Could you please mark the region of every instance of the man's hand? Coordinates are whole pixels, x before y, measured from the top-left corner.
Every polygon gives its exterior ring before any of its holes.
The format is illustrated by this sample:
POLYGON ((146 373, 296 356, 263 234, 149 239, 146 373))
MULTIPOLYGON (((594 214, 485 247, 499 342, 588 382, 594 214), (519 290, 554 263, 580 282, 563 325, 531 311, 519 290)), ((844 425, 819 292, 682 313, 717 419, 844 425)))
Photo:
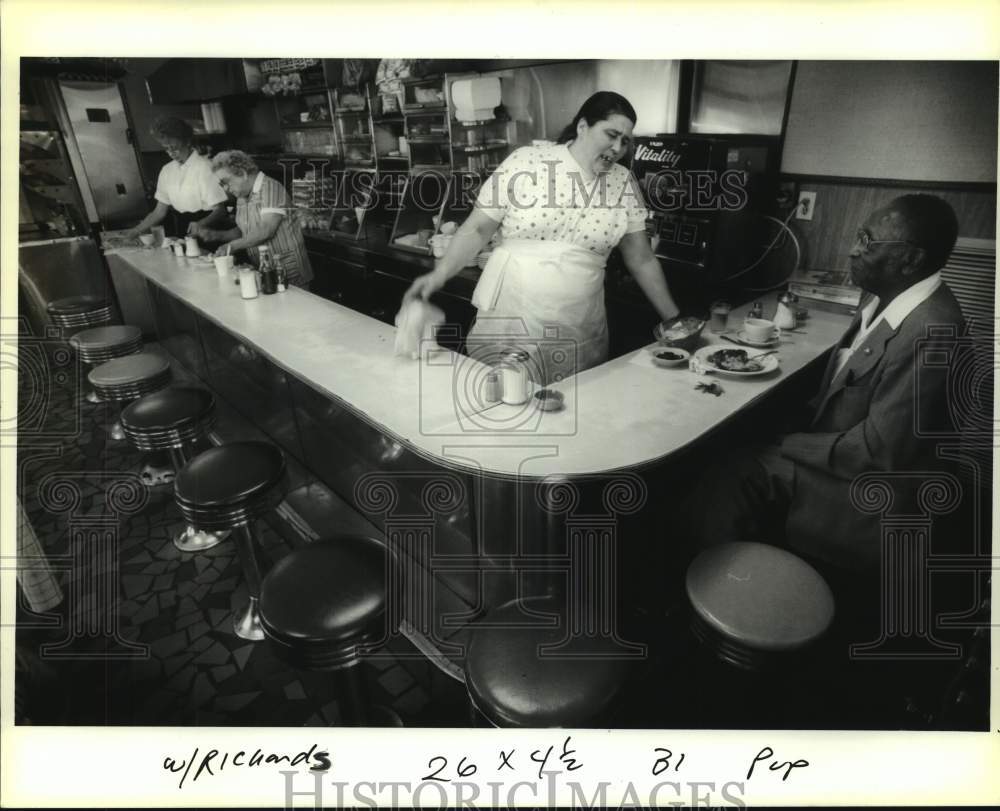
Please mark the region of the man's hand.
POLYGON ((130 241, 138 241, 139 232, 137 229, 133 228, 124 232, 122 235, 123 238, 130 241))
POLYGON ((230 247, 229 247, 231 243, 227 243, 218 247, 215 251, 213 255, 217 257, 226 255, 232 252, 230 247))

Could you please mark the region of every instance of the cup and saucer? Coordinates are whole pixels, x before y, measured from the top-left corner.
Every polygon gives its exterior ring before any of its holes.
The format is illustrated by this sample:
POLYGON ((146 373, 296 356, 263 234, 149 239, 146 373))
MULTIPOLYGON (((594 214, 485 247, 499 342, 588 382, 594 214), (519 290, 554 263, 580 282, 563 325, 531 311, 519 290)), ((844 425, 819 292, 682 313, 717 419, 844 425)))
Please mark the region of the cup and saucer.
POLYGON ((764 319, 748 318, 744 321, 743 328, 737 332, 737 339, 743 343, 758 348, 771 348, 778 345, 781 335, 781 329, 772 322, 764 319))

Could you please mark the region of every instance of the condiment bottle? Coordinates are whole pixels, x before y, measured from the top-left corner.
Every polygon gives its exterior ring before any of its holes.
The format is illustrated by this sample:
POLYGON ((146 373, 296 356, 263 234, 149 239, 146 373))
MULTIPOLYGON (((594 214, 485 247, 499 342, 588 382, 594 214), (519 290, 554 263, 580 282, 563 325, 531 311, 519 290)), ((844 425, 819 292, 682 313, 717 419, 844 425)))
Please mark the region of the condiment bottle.
POLYGON ((263 294, 268 295, 273 294, 277 292, 277 275, 273 260, 266 245, 261 245, 259 249, 259 257, 260 289, 263 294))
POLYGON ((494 370, 487 373, 484 386, 483 395, 484 402, 492 404, 501 401, 503 394, 503 386, 499 372, 494 370))
POLYGON ((529 394, 529 378, 527 364, 529 357, 528 353, 522 350, 513 350, 504 356, 502 363, 502 379, 503 389, 501 398, 504 403, 512 405, 520 405, 527 401, 529 394))
POLYGON ((185 239, 185 254, 189 257, 198 257, 201 253, 197 238, 193 236, 187 236, 185 239))
POLYGON ((276 267, 277 281, 276 288, 279 293, 287 291, 287 275, 284 266, 284 264, 277 255, 274 258, 276 267))

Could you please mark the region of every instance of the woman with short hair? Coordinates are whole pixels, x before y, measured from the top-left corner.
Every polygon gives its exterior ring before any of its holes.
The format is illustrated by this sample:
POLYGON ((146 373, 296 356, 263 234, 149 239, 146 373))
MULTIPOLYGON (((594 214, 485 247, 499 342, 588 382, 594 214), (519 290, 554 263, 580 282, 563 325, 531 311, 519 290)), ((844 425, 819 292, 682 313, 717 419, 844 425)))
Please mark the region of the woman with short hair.
POLYGON ((182 236, 195 233, 200 227, 209 227, 223 222, 227 215, 225 206, 227 195, 212 174, 210 161, 195 150, 193 144, 193 130, 187 122, 175 117, 161 117, 154 121, 150 132, 172 160, 159 171, 155 195, 156 206, 141 222, 127 232, 126 236, 132 239, 167 220, 167 232, 172 236, 182 236))
POLYGON ((220 185, 236 197, 235 228, 223 231, 200 228, 197 234, 204 239, 224 243, 216 250, 216 256, 245 249, 255 263, 259 263, 259 246, 266 245, 271 255, 285 271, 288 283, 307 290, 313 276, 299 221, 298 210, 290 206, 284 187, 278 182, 264 174, 249 155, 239 150, 220 152, 211 162, 212 170, 220 185))

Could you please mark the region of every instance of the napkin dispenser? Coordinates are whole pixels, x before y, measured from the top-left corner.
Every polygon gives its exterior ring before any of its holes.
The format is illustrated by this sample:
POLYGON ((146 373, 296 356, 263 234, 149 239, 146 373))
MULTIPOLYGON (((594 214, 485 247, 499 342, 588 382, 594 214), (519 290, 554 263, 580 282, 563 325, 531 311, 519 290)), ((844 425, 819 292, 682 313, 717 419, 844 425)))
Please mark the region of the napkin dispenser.
POLYGON ((477 77, 457 80, 451 85, 451 94, 455 109, 455 118, 461 122, 474 122, 494 119, 494 109, 501 104, 501 85, 498 77, 477 77))

